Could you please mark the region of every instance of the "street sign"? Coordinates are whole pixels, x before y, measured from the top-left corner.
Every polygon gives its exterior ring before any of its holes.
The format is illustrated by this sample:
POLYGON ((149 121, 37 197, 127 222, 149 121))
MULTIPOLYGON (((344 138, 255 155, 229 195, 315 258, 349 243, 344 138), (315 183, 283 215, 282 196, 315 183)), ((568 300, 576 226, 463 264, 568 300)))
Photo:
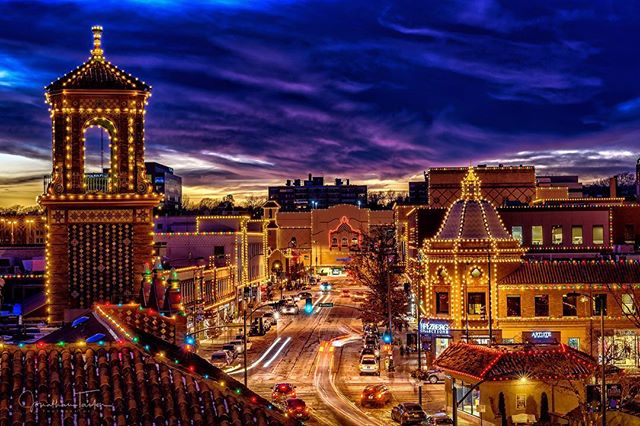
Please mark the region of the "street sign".
POLYGON ((324 302, 317 305, 320 307, 325 307, 332 308, 334 305, 334 303, 330 302, 324 302))

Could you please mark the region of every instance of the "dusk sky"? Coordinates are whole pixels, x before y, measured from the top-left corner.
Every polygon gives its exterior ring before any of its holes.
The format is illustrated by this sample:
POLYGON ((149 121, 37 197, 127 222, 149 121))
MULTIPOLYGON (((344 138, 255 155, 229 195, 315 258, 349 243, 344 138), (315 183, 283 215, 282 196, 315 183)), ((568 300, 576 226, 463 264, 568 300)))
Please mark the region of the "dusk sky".
POLYGON ((427 167, 476 164, 535 165, 539 174, 579 174, 583 181, 633 170, 640 151, 640 3, 623 1, 590 2, 512 1, 392 1, 384 0, 298 1, 291 0, 147 1, 104 0, 97 2, 1 2, 0 7, 0 206, 35 204, 35 196, 42 191, 42 175, 50 173, 51 129, 42 87, 87 60, 92 45, 91 25, 103 25, 105 58, 153 86, 147 114, 146 159, 174 167, 191 199, 249 194, 266 195, 266 186, 312 173, 368 184, 371 189, 407 189, 407 180, 419 180, 427 167))

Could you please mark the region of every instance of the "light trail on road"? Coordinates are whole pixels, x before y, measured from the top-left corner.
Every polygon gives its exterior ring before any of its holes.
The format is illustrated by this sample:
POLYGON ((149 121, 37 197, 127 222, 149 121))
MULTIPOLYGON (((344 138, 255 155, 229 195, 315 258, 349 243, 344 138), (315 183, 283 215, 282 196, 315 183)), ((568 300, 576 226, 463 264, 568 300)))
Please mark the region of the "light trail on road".
MULTIPOLYGON (((274 341, 261 356, 261 357, 254 362, 248 367, 247 366, 247 370, 249 370, 255 367, 261 362, 262 362, 275 346, 279 343, 282 338, 281 337, 277 337, 274 341)), ((245 371, 243 367, 242 369, 242 365, 239 365, 227 371, 224 371, 229 374, 234 374, 245 371), (240 371, 236 371, 239 367, 240 371)))
POLYGON ((267 361, 264 365, 265 368, 270 366, 273 361, 274 361, 284 348, 292 339, 291 337, 287 337, 287 338, 284 342, 268 362, 267 361))

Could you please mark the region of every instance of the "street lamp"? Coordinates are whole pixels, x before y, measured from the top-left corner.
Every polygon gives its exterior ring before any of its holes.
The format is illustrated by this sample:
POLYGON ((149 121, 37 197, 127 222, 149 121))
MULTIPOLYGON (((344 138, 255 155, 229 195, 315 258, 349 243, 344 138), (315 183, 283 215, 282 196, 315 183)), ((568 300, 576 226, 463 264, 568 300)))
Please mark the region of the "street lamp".
MULTIPOLYGON (((601 400, 601 422, 602 426, 606 426, 606 386, 605 363, 605 332, 604 313, 605 307, 601 301, 600 310, 600 326, 601 348, 601 388, 600 392, 601 400)), ((576 297, 580 296, 580 301, 587 302, 590 300, 596 303, 596 299, 594 296, 582 293, 575 292, 567 293, 567 296, 572 296, 576 297)))

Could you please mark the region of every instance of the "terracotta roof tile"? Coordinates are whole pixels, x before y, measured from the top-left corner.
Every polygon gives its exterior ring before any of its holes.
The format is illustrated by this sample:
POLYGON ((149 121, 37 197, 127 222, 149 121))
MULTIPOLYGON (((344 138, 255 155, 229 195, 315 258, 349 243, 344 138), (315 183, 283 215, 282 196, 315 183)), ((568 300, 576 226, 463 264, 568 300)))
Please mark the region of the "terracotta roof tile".
POLYGON ((523 376, 534 379, 544 379, 552 376, 559 377, 582 378, 590 376, 596 368, 595 360, 587 354, 564 345, 537 345, 499 346, 489 347, 458 342, 451 345, 438 357, 435 363, 437 367, 452 373, 464 375, 479 380, 483 379, 492 380, 507 380, 516 379, 523 376))
POLYGON ((564 283, 573 284, 604 284, 608 283, 625 284, 640 283, 640 264, 636 261, 620 261, 590 260, 572 261, 539 261, 525 262, 513 272, 501 279, 500 284, 560 284, 564 283))

